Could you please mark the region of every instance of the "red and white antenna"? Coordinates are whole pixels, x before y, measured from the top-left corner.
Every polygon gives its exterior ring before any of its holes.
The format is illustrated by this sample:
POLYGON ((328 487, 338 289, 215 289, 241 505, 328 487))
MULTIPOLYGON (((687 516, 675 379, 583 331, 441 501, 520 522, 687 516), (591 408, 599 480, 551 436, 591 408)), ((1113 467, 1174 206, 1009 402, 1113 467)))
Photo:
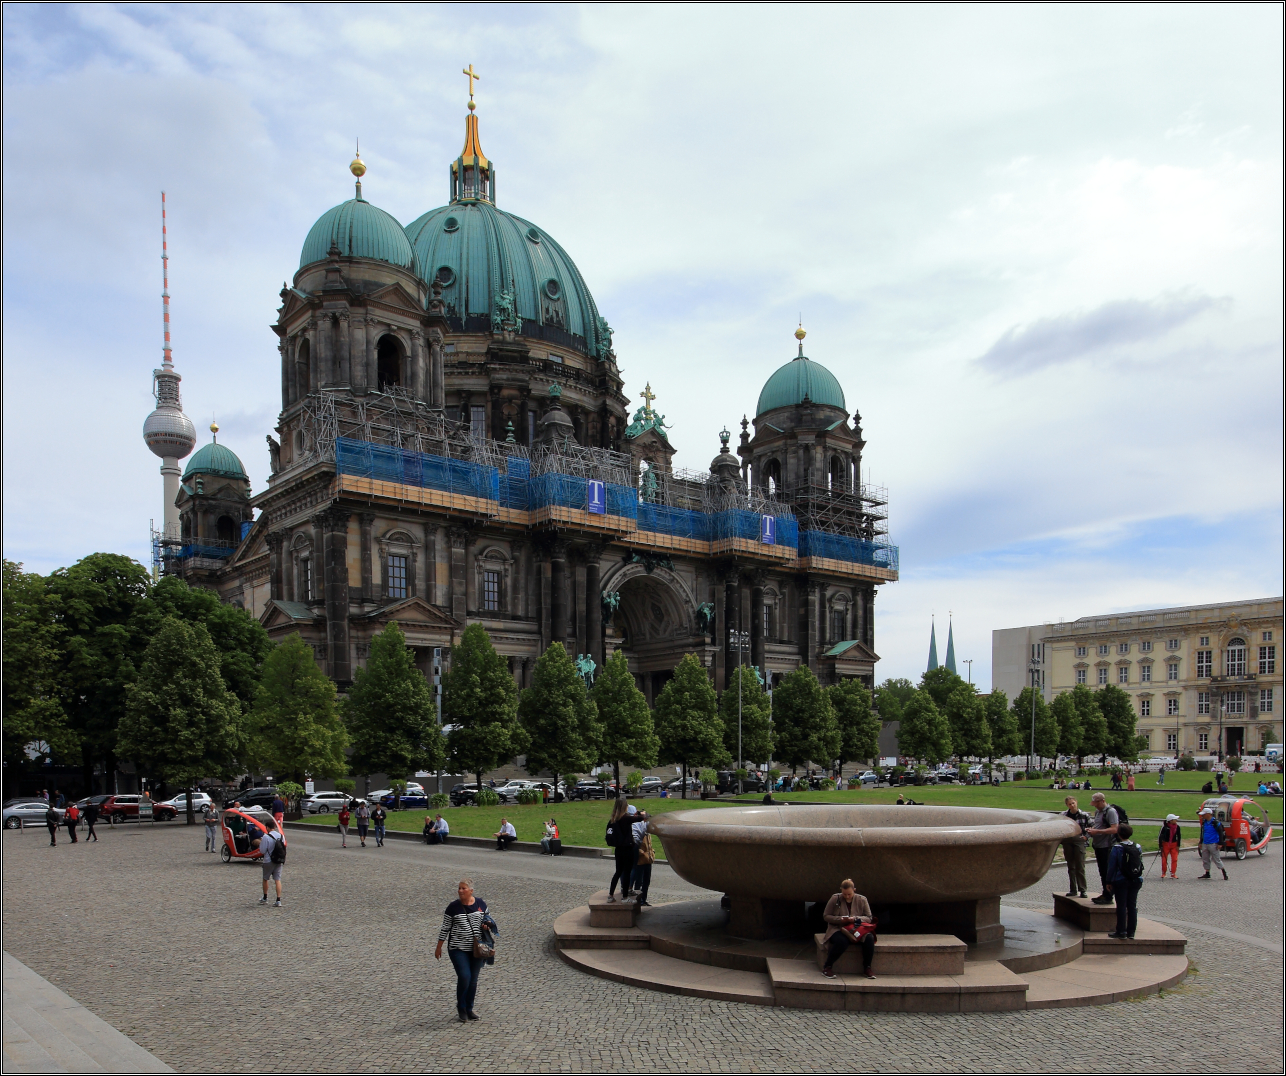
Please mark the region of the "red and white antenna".
POLYGON ((166 193, 162 190, 161 195, 162 221, 163 310, 163 332, 164 336, 163 351, 163 364, 167 369, 172 366, 169 301, 170 297, 168 289, 168 260, 166 214, 166 193))

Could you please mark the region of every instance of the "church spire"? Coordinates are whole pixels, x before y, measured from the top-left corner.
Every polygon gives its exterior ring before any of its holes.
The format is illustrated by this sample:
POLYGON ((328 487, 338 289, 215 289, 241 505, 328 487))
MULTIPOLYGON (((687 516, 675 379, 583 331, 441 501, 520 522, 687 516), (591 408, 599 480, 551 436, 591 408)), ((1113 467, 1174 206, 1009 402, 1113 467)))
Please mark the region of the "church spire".
POLYGON ((469 79, 469 97, 464 146, 459 157, 450 166, 450 199, 451 203, 484 201, 495 204, 495 166, 486 157, 481 148, 473 92, 473 82, 481 78, 470 65, 462 71, 469 79))
POLYGON ((949 634, 946 653, 945 666, 951 673, 957 673, 956 660, 953 636, 953 624, 949 618, 949 634))
POLYGON ((931 635, 928 660, 927 671, 931 671, 939 667, 936 642, 936 631, 933 623, 931 620, 931 635))

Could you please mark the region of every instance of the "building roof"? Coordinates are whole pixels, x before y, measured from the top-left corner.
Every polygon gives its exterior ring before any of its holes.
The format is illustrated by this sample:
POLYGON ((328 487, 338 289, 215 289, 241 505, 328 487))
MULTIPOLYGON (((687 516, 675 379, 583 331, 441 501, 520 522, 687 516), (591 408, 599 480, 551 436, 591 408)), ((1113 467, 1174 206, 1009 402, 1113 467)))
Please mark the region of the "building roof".
POLYGON ((342 256, 361 257, 382 261, 407 269, 415 269, 414 252, 405 232, 396 218, 362 198, 361 185, 358 181, 356 197, 326 211, 311 228, 305 240, 300 257, 300 267, 326 260, 332 245, 337 246, 342 256))
POLYGON ((215 442, 204 446, 191 456, 182 477, 184 481, 194 474, 220 475, 249 481, 240 459, 230 449, 215 442))
POLYGON ((756 417, 777 408, 797 406, 807 398, 811 403, 847 410, 844 393, 836 377, 821 364, 814 362, 801 354, 775 371, 763 386, 756 409, 756 417))

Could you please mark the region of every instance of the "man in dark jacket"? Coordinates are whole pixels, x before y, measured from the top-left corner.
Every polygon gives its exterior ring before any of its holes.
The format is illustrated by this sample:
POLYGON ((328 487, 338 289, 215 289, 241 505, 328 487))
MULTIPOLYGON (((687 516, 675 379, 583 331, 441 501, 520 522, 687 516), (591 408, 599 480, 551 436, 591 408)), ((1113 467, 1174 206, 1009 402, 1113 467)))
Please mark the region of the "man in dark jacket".
POLYGON ((1142 877, 1135 877, 1126 869, 1130 859, 1130 850, 1139 848, 1131 840, 1133 829, 1128 823, 1122 823, 1117 827, 1116 842, 1110 852, 1107 869, 1107 884, 1116 902, 1117 929, 1107 936, 1118 940, 1133 939, 1137 926, 1137 897, 1142 884, 1142 877))
POLYGON ((57 842, 57 832, 60 821, 59 814, 52 804, 47 809, 45 817, 46 824, 49 830, 51 846, 56 846, 57 842))
POLYGON ((88 830, 86 838, 87 842, 91 839, 97 843, 98 839, 94 828, 99 816, 99 808, 92 798, 87 803, 83 816, 85 820, 88 830))

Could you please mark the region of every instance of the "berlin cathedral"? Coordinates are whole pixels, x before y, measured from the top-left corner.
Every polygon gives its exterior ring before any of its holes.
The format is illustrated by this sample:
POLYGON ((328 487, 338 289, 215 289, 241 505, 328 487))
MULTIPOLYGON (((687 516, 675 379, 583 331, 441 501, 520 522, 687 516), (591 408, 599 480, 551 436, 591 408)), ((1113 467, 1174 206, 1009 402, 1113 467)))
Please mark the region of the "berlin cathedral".
POLYGON ((282 287, 275 331, 280 359, 281 414, 267 441, 272 466, 267 488, 254 493, 238 455, 215 440, 193 453, 180 477, 179 460, 195 448, 194 430, 182 408, 167 336, 164 366, 153 374, 158 407, 147 420, 144 440, 163 461, 166 526, 154 535, 154 560, 162 569, 252 612, 275 640, 298 631, 342 691, 367 657, 372 636, 396 620, 427 675, 435 648, 450 648, 468 623, 482 623, 521 687, 529 686, 537 657, 557 640, 587 668, 622 649, 650 705, 685 653, 697 653, 721 691, 737 663, 753 664, 768 685, 804 663, 826 684, 852 677, 873 684, 875 587, 898 578, 897 550, 887 539, 884 492, 862 484, 863 429, 834 374, 804 354, 804 330, 795 331, 799 351, 766 381, 734 447, 729 430, 711 431, 709 470, 682 471, 650 383, 632 405, 618 367, 612 331, 571 257, 544 229, 499 207, 496 164, 484 154, 471 92, 462 151, 448 168, 449 201, 405 226, 362 196, 363 161, 354 159, 355 196, 323 213, 307 234, 294 280, 282 287))

